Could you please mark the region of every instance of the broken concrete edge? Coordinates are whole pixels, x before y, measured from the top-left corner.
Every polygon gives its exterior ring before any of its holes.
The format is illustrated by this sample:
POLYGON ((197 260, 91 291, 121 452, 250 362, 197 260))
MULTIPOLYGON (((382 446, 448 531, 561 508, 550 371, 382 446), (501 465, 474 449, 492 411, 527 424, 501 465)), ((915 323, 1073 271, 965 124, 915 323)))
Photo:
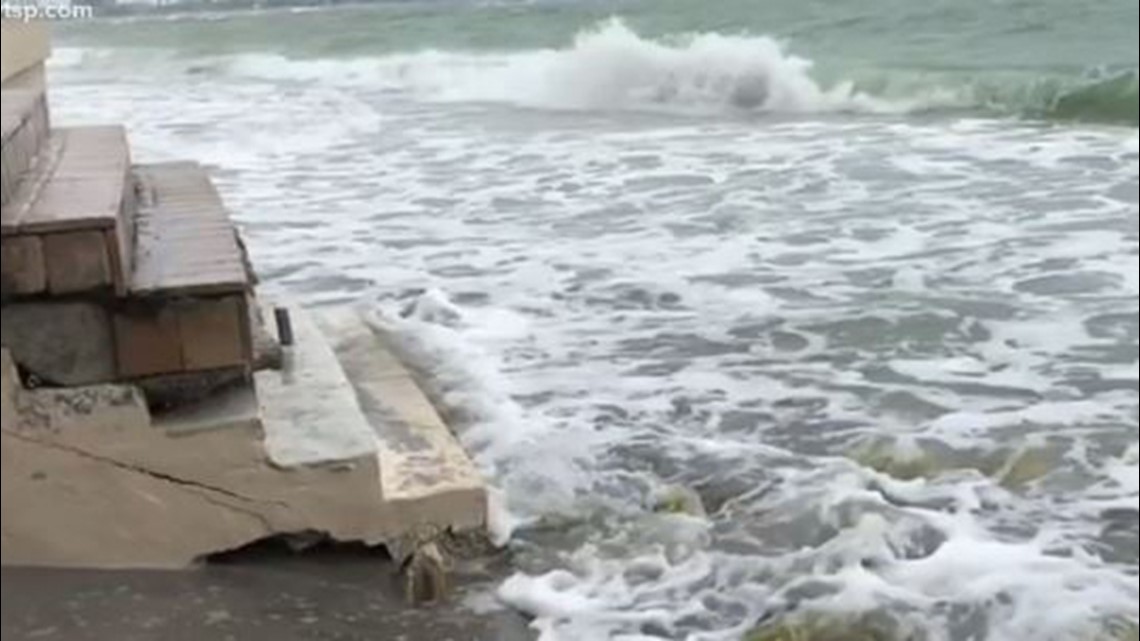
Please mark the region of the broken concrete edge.
POLYGON ((360 405, 378 437, 378 455, 381 461, 381 487, 387 500, 413 500, 453 491, 481 493, 481 504, 486 505, 488 489, 484 478, 450 427, 442 418, 409 369, 390 347, 386 338, 378 333, 359 313, 343 311, 339 313, 329 312, 322 317, 322 326, 354 388, 360 405))
MULTIPOLYGON (((142 403, 84 404, 82 425, 67 426, 71 404, 60 404, 36 391, 24 396, 40 396, 47 406, 32 414, 47 420, 13 423, 6 418, 1 434, 3 453, 3 548, 0 560, 5 565, 53 567, 178 569, 192 566, 213 555, 238 549, 261 540, 315 531, 332 541, 389 547, 417 528, 419 516, 434 520, 445 505, 383 503, 378 495, 376 459, 365 459, 336 471, 313 468, 279 470, 266 466, 259 432, 254 428, 213 431, 174 437, 149 427, 142 403)), ((478 523, 449 523, 435 531, 443 535, 478 523)))
MULTIPOLYGON (((165 423, 152 419, 135 387, 110 385, 56 390, 23 390, 9 352, 4 349, 4 373, 3 564, 58 567, 121 568, 183 568, 217 553, 238 549, 263 539, 315 531, 335 542, 359 542, 405 555, 417 544, 452 535, 487 537, 487 491, 480 477, 433 494, 408 492, 384 498, 381 481, 382 456, 377 454, 291 467, 274 466, 266 453, 260 421, 249 417, 229 417, 230 429, 213 429, 200 417, 186 430, 153 429, 165 423), (30 405, 38 407, 29 425, 19 413, 30 405)), ((411 381, 411 374, 404 369, 393 380, 411 381)), ((418 391, 420 411, 427 402, 418 391)))

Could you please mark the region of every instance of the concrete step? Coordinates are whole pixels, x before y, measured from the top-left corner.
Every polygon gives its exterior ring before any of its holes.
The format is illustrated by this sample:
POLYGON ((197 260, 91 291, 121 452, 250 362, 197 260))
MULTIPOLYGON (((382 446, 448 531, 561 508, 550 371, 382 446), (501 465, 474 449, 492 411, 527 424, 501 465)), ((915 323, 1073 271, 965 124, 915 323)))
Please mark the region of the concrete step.
MULTIPOLYGON (((282 348, 282 369, 261 371, 254 374, 261 410, 267 454, 274 465, 285 468, 322 465, 375 457, 378 451, 377 437, 358 406, 353 389, 332 350, 311 316, 299 307, 292 307, 290 311, 294 336, 294 345, 282 348)), ((264 317, 273 318, 272 311, 265 311, 264 317)))
POLYGON ((181 162, 136 166, 133 173, 137 189, 137 211, 134 216, 135 250, 128 288, 129 298, 115 310, 115 333, 119 371, 123 378, 166 377, 206 371, 250 368, 254 354, 250 301, 251 279, 235 229, 206 171, 196 163, 181 162))
POLYGON ((3 94, 2 111, 2 172, 3 176, 1 205, 6 206, 16 194, 23 179, 47 139, 49 132, 49 124, 46 97, 42 92, 19 90, 5 90, 3 94))
POLYGON ((121 127, 84 127, 55 130, 2 211, 0 230, 3 244, 3 295, 7 297, 47 293, 60 295, 109 289, 124 295, 129 275, 133 233, 131 227, 134 192, 129 176, 130 158, 125 130, 121 127))
POLYGON ((162 297, 243 294, 251 288, 251 281, 233 224, 206 171, 198 163, 178 162, 135 167, 135 174, 138 184, 139 204, 135 219, 137 244, 129 290, 132 296, 162 297))
POLYGON ((357 400, 377 438, 381 492, 384 503, 400 515, 400 529, 414 531, 421 527, 462 531, 485 528, 487 515, 487 489, 483 478, 458 440, 441 418, 410 372, 389 347, 386 336, 372 328, 357 312, 345 311, 322 315, 322 328, 356 393, 357 400))
POLYGON ((324 312, 315 318, 300 307, 289 307, 295 338, 294 345, 283 348, 284 369, 257 372, 255 376, 269 458, 277 466, 291 468, 355 462, 368 457, 378 466, 377 491, 390 542, 425 527, 435 530, 470 531, 487 527, 487 490, 482 476, 409 372, 387 346, 383 337, 372 330, 355 312, 324 312))

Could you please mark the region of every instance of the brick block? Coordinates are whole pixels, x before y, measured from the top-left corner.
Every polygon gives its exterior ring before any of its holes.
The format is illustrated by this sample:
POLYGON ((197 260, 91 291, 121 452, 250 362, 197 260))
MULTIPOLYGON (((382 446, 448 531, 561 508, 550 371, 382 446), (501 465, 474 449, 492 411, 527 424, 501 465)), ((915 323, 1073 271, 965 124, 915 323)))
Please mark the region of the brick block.
POLYGON ((52 294, 63 294, 81 292, 107 287, 113 284, 112 267, 105 234, 99 231, 83 231, 51 234, 43 235, 44 260, 47 274, 48 288, 52 294))
POLYGON ((201 299, 181 305, 178 314, 185 370, 189 371, 244 366, 250 362, 247 334, 248 329, 243 297, 233 296, 219 299, 201 299))
POLYGON ((13 236, 2 239, 2 268, 0 268, 0 294, 4 297, 37 294, 46 290, 47 282, 42 244, 37 236, 13 236))
POLYGON ((184 369, 178 318, 173 308, 167 306, 154 309, 132 309, 118 313, 115 318, 114 327, 119 375, 125 378, 135 378, 160 374, 179 373, 184 369))

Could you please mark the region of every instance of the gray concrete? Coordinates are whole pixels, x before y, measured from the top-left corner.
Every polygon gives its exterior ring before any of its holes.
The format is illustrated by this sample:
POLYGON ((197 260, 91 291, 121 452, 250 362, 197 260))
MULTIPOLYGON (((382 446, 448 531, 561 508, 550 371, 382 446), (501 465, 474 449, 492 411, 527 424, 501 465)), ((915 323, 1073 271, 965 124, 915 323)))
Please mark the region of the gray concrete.
POLYGON ((251 284, 235 229, 206 171, 198 163, 178 162, 135 167, 134 173, 139 185, 138 213, 135 219, 136 231, 135 265, 129 289, 133 295, 209 295, 246 292, 251 284))
POLYGON ((360 409, 352 388, 335 355, 310 316, 298 308, 293 308, 291 316, 295 340, 294 345, 283 349, 282 369, 257 372, 255 377, 266 437, 266 449, 271 461, 282 468, 350 460, 365 456, 375 456, 377 449, 376 437, 360 409))
POLYGON ((4 233, 39 233, 114 229, 123 214, 130 160, 125 128, 116 126, 56 129, 53 133, 51 150, 44 150, 51 154, 42 167, 37 164, 38 175, 27 178, 39 182, 35 189, 21 191, 26 200, 16 200, 3 210, 2 227, 4 233))
POLYGON ((85 385, 113 381, 116 375, 115 358, 110 319, 106 311, 100 305, 84 303, 18 303, 4 306, 0 315, 0 341, 10 350, 15 361, 45 381, 65 385, 85 385))
MULTIPOLYGON (((300 559, 277 558, 268 563, 212 566, 191 572, 89 572, 4 569, 0 575, 2 590, 0 629, 4 641, 532 641, 536 636, 521 618, 507 611, 479 615, 463 608, 459 602, 424 610, 405 607, 391 567, 385 559, 360 555, 300 559)), ((493 584, 467 583, 466 591, 489 589, 493 584)))
POLYGON ((13 90, 5 89, 3 97, 2 126, 2 149, 3 183, 1 203, 6 206, 15 196, 20 186, 21 179, 31 166, 35 157, 48 134, 48 120, 46 104, 43 94, 35 91, 13 90))
POLYGON ((382 492, 385 502, 398 504, 408 521, 466 529, 482 528, 486 525, 487 500, 485 483, 472 461, 411 374, 387 345, 387 337, 371 328, 357 312, 346 311, 323 315, 323 328, 354 388, 361 407, 377 437, 382 492))

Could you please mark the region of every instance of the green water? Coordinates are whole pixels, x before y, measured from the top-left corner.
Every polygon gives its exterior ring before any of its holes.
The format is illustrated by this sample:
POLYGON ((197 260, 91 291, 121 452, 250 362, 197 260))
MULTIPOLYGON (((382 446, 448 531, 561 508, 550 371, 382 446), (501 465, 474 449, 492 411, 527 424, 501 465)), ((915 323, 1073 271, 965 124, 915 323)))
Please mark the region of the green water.
POLYGON ((571 47, 576 35, 616 16, 642 37, 676 43, 696 33, 774 37, 792 54, 814 61, 813 77, 825 85, 846 81, 874 95, 900 99, 924 91, 969 92, 973 105, 995 111, 1134 125, 1137 121, 1138 4, 1130 0, 1034 1, 969 0, 842 2, 824 0, 720 1, 711 5, 687 0, 644 0, 623 2, 505 3, 501 4, 420 2, 318 10, 274 10, 203 14, 186 19, 132 17, 68 25, 59 31, 65 45, 171 49, 188 56, 268 52, 296 59, 358 58, 427 51, 502 52, 571 47))

